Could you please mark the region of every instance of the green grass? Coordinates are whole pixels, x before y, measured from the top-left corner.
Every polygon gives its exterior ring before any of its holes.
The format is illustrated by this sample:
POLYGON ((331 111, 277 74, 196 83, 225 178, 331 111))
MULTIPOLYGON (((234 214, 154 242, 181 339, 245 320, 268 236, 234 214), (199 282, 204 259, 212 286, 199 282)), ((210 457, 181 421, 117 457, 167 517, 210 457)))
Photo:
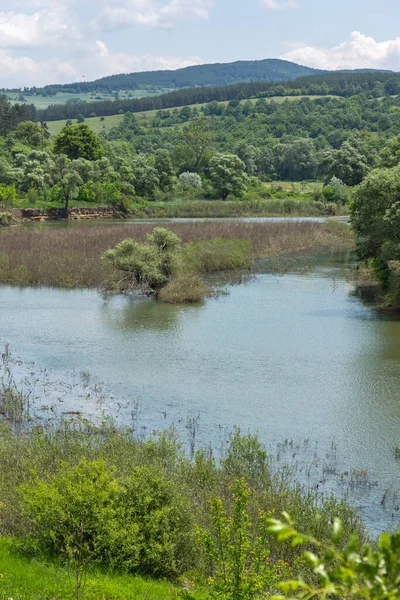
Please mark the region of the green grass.
MULTIPOLYGON (((104 121, 100 121, 100 117, 86 118, 85 122, 91 127, 94 132, 98 134, 102 131, 108 132, 122 120, 123 115, 112 115, 104 117, 104 121)), ((48 121, 48 127, 51 135, 57 135, 65 125, 66 120, 59 120, 57 121, 48 121)), ((135 113, 139 120, 149 120, 154 119, 159 109, 135 113)), ((280 96, 276 97, 266 98, 268 102, 274 102, 281 103, 287 100, 292 101, 299 100, 300 97, 294 96, 280 96)), ((314 95, 312 96, 302 96, 301 98, 308 98, 314 100, 323 97, 321 96, 314 95)), ((189 105, 194 108, 200 109, 205 106, 204 102, 199 104, 189 105)), ((219 104, 225 105, 229 104, 228 100, 223 102, 219 104)), ((253 103, 257 102, 257 99, 251 99, 250 101, 253 103)), ((241 103, 247 102, 248 100, 241 100, 241 103)), ((78 97, 83 99, 83 95, 78 97)), ((179 110, 184 107, 178 107, 179 110)), ((174 110, 173 108, 165 110, 174 110)))
MULTIPOLYGON (((72 573, 66 568, 58 567, 54 564, 32 560, 18 555, 12 548, 12 540, 3 537, 0 541, 0 600, 6 600, 10 598, 14 600, 68 600, 72 599, 73 583, 72 573)), ((91 572, 86 578, 82 597, 87 600, 168 600, 177 598, 177 589, 170 582, 153 580, 135 576, 91 572)), ((195 598, 204 598, 203 594, 195 594, 195 598)))
MULTIPOLYGON (((93 131, 97 134, 99 134, 103 131, 108 133, 111 129, 119 124, 123 118, 123 115, 114 115, 105 117, 102 121, 100 117, 93 117, 85 119, 85 123, 89 125, 93 131)), ((66 120, 62 120, 58 121, 49 121, 48 124, 49 131, 52 136, 58 135, 66 124, 66 120)), ((77 124, 76 119, 72 123, 77 124)))

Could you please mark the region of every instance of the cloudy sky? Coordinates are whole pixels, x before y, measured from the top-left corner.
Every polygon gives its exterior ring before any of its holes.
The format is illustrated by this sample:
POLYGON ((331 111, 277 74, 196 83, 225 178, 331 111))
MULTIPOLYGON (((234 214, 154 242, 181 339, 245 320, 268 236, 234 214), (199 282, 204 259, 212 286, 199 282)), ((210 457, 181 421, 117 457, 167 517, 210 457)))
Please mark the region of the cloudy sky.
POLYGON ((88 80, 115 73, 157 69, 169 69, 207 62, 229 62, 234 60, 279 57, 310 66, 329 69, 346 68, 386 68, 400 71, 399 0, 268 0, 148 0, 0 0, 0 87, 15 87, 88 80))

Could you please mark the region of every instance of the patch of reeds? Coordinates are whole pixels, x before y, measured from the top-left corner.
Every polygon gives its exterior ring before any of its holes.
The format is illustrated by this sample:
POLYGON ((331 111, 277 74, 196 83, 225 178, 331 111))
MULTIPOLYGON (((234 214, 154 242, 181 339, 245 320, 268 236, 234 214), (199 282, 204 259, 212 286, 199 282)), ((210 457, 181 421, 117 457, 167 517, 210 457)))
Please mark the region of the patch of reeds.
POLYGON ((196 273, 190 272, 183 272, 178 274, 170 280, 166 286, 159 291, 158 296, 161 301, 176 304, 190 302, 199 302, 211 292, 208 287, 196 273))
POLYGON ((185 245, 183 251, 183 259, 186 265, 192 270, 199 273, 215 272, 227 270, 245 269, 251 267, 250 248, 249 241, 244 239, 226 239, 217 238, 210 240, 204 240, 196 242, 190 242, 185 245))
MULTIPOLYGON (((107 249, 115 247, 118 243, 127 238, 133 238, 140 242, 146 241, 146 235, 154 229, 155 225, 148 223, 134 223, 119 225, 91 225, 59 227, 3 229, 0 235, 0 282, 4 284, 23 285, 42 285, 71 288, 78 287, 96 287, 113 278, 115 274, 112 267, 101 260, 101 256, 107 249)), ((179 236, 185 244, 215 240, 245 240, 248 246, 251 259, 299 251, 305 249, 325 247, 331 249, 344 247, 348 242, 321 223, 311 222, 278 222, 209 221, 205 222, 190 222, 168 223, 168 228, 179 236)), ((217 247, 222 242, 215 242, 218 253, 222 251, 221 246, 217 247)), ((205 267, 211 260, 210 256, 203 262, 205 267)), ((201 255, 206 256, 206 244, 201 255)))
POLYGON ((338 214, 340 209, 335 205, 333 212, 332 204, 328 206, 320 202, 304 199, 285 198, 280 198, 245 200, 240 201, 204 200, 195 200, 176 202, 151 203, 145 206, 141 205, 135 205, 131 207, 130 214, 135 217, 142 218, 150 217, 157 218, 218 218, 264 216, 316 216, 338 214))

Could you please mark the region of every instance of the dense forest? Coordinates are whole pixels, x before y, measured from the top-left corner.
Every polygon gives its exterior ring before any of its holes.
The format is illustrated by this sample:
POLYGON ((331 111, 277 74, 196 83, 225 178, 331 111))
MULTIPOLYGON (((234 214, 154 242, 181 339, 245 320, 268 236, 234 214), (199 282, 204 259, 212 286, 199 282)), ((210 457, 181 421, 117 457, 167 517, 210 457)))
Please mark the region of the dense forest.
MULTIPOLYGON (((128 111, 117 126, 99 136, 95 135, 86 123, 77 124, 67 123, 60 135, 50 138, 45 122, 2 120, 2 134, 0 153, 0 182, 15 199, 29 198, 29 203, 75 200, 128 207, 135 198, 147 201, 168 199, 180 195, 199 198, 258 197, 267 194, 260 186, 262 181, 288 181, 319 180, 325 184, 332 180, 341 182, 335 193, 326 190, 326 199, 341 203, 347 195, 345 187, 358 185, 375 166, 392 166, 390 156, 400 133, 400 98, 390 96, 370 98, 363 94, 351 98, 323 97, 312 100, 308 98, 271 102, 264 98, 253 101, 231 101, 225 105, 214 100, 200 108, 185 107, 157 111, 152 118, 142 119, 128 111)), ((2 115, 14 114, 14 108, 4 98, 0 103, 2 115)), ((316 194, 315 201, 323 200, 316 194)))
POLYGON ((336 95, 344 97, 349 97, 360 94, 365 94, 369 97, 380 97, 386 95, 394 95, 400 93, 400 74, 376 72, 372 73, 357 73, 351 72, 307 77, 280 83, 253 82, 213 87, 184 88, 161 95, 137 99, 122 99, 76 103, 61 105, 51 105, 46 109, 37 111, 37 119, 41 121, 48 121, 64 119, 74 119, 80 114, 86 117, 91 116, 108 116, 128 111, 137 112, 178 107, 187 105, 207 103, 213 101, 227 101, 261 97, 319 95, 336 95))

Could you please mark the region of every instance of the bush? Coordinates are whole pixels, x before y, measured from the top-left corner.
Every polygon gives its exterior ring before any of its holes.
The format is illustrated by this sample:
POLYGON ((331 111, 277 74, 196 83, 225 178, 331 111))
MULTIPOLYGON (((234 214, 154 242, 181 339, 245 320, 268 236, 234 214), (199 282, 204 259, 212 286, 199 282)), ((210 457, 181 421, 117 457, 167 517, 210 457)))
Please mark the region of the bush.
POLYGON ((152 233, 147 235, 147 244, 141 244, 132 239, 125 239, 113 249, 108 250, 102 257, 112 264, 115 268, 128 274, 123 280, 128 287, 139 286, 155 290, 165 285, 172 274, 181 244, 180 238, 166 228, 155 228, 152 233))
POLYGON ((183 573, 193 562, 194 531, 193 520, 188 502, 175 484, 154 467, 137 467, 125 482, 121 505, 124 526, 121 522, 120 540, 118 547, 123 569, 134 572, 138 570, 142 573, 159 576, 175 577, 183 573))
POLYGON ((178 576, 191 565, 193 558, 194 529, 188 503, 177 487, 155 468, 136 467, 130 476, 123 481, 116 478, 113 471, 106 469, 103 461, 81 460, 77 467, 61 464, 59 473, 43 480, 37 478, 31 483, 20 487, 25 514, 28 519, 29 534, 22 540, 22 548, 29 552, 51 558, 58 558, 81 572, 89 564, 96 564, 108 567, 117 567, 121 570, 133 573, 138 572, 156 576, 178 576))
POLYGON ((17 200, 17 194, 16 190, 15 185, 6 185, 0 184, 0 203, 5 204, 14 204, 17 200))
POLYGON ((7 226, 11 225, 13 221, 13 217, 12 213, 8 212, 0 212, 0 226, 7 226))
POLYGON ((296 530, 290 517, 284 512, 285 522, 270 518, 268 531, 276 537, 279 542, 291 541, 293 547, 307 546, 307 550, 304 554, 304 563, 309 564, 308 576, 305 580, 303 575, 290 581, 283 582, 278 586, 286 596, 273 596, 270 600, 284 600, 288 598, 287 594, 291 594, 291 600, 308 600, 312 598, 341 598, 345 599, 356 598, 374 600, 395 600, 399 599, 400 565, 400 533, 385 533, 380 536, 378 547, 373 548, 367 544, 359 551, 357 535, 352 535, 343 548, 342 540, 344 532, 343 525, 339 519, 335 519, 330 529, 330 543, 322 542, 313 536, 303 534, 296 530))
POLYGON ((233 500, 230 515, 220 498, 214 498, 211 502, 211 531, 199 530, 199 538, 208 563, 211 576, 208 581, 212 591, 212 597, 219 598, 223 600, 253 600, 264 597, 266 591, 276 584, 279 578, 290 573, 282 561, 271 564, 267 535, 267 522, 264 515, 260 515, 261 519, 260 533, 256 536, 252 535, 252 524, 248 509, 251 492, 244 479, 240 479, 234 485, 232 490, 233 500))
POLYGON ((106 470, 103 461, 93 461, 81 460, 77 466, 71 467, 66 463, 62 464, 60 473, 52 477, 41 480, 37 477, 32 484, 21 485, 20 491, 24 504, 24 511, 30 527, 30 532, 22 542, 22 547, 36 555, 38 553, 51 558, 59 558, 73 569, 75 577, 75 593, 77 597, 82 586, 84 570, 89 563, 110 564, 114 548, 114 541, 121 524, 118 520, 117 501, 120 488, 112 473, 106 470))

